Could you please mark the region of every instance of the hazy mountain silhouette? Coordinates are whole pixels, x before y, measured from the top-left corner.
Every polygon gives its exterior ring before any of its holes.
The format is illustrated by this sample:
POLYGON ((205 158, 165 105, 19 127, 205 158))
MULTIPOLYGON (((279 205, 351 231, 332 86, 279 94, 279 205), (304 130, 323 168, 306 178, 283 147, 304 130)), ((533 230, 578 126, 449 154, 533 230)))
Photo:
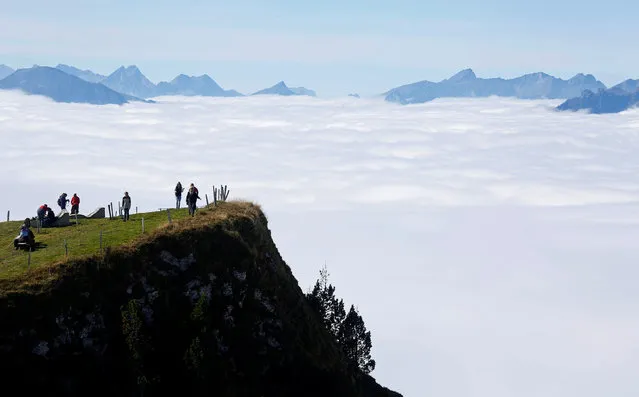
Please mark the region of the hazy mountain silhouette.
POLYGON ((14 69, 11 68, 5 65, 0 65, 0 81, 13 73, 14 73, 14 69))
POLYGON ((579 95, 584 90, 605 88, 605 85, 590 75, 579 74, 568 80, 557 78, 544 73, 538 73, 528 74, 514 79, 492 78, 478 78, 471 69, 464 69, 451 77, 440 82, 422 81, 394 88, 384 93, 386 101, 404 104, 423 103, 437 98, 450 97, 482 97, 495 96, 514 97, 524 99, 545 99, 568 98, 579 95))
POLYGON ((584 110, 590 113, 596 114, 615 113, 624 111, 636 106, 639 104, 639 80, 627 80, 606 90, 602 89, 595 92, 588 90, 584 91, 580 96, 569 99, 555 108, 560 111, 575 111, 584 110))
POLYGON ((127 67, 122 66, 115 71, 110 75, 100 82, 115 91, 140 98, 146 98, 156 96, 156 86, 142 74, 135 64, 127 67))
POLYGON ((106 78, 106 76, 94 73, 90 70, 81 70, 75 67, 63 64, 57 64, 56 68, 68 74, 73 75, 82 79, 86 81, 96 83, 100 82, 106 78))
POLYGON ((123 104, 129 101, 140 101, 140 99, 117 92, 99 83, 91 83, 52 67, 43 67, 38 66, 31 68, 18 70, 4 79, 0 81, 0 89, 18 89, 26 93, 45 96, 59 102, 85 103, 92 104, 123 104))
POLYGON ((156 95, 173 95, 196 96, 231 97, 244 95, 234 90, 225 90, 221 87, 209 76, 205 74, 200 76, 188 76, 184 74, 180 74, 174 78, 171 82, 161 82, 156 86, 156 95))
POLYGON ((283 81, 280 82, 271 87, 258 91, 250 95, 278 95, 285 96, 304 95, 308 95, 315 96, 315 92, 302 87, 293 88, 289 88, 283 81))

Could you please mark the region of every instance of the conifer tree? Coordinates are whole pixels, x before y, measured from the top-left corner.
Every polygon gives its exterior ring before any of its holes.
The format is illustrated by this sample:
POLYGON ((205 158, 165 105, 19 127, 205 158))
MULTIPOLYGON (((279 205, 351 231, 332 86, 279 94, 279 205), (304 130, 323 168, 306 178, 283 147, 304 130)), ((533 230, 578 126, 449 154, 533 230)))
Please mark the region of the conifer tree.
POLYGON ((374 370, 376 363, 371 357, 370 351, 372 346, 371 333, 366 328, 363 319, 352 304, 350 309, 344 320, 341 324, 339 338, 340 344, 349 364, 353 368, 358 368, 363 372, 367 374, 374 370))
POLYGON ((348 314, 346 314, 344 303, 342 299, 338 299, 335 295, 335 287, 328 282, 329 275, 325 266, 320 271, 320 276, 311 292, 305 294, 309 303, 319 316, 326 328, 332 335, 344 353, 349 365, 353 369, 358 369, 367 374, 375 369, 375 361, 371 358, 370 351, 372 346, 370 330, 367 332, 363 319, 352 304, 348 314))

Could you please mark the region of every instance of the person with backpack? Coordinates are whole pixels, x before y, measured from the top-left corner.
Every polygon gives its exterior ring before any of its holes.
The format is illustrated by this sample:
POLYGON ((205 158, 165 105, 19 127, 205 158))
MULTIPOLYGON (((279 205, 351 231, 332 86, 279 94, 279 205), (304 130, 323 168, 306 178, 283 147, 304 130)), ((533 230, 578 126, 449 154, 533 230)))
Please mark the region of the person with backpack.
POLYGON ((176 204, 176 209, 179 209, 180 207, 182 195, 182 193, 184 189, 181 184, 182 183, 178 181, 178 182, 175 188, 176 204))
POLYGON ((59 197, 57 203, 60 207, 62 211, 65 211, 66 209, 66 203, 70 201, 67 199, 67 195, 66 193, 62 193, 59 197))
POLYGON ((197 200, 199 199, 201 200, 198 189, 195 187, 193 183, 191 183, 190 186, 188 193, 187 191, 186 202, 189 209, 189 215, 194 216, 197 206, 197 200))
POLYGON ((80 200, 76 193, 74 193, 72 199, 70 200, 71 208, 71 214, 79 214, 79 208, 80 200))
POLYGON ((131 199, 128 193, 129 192, 125 192, 123 197, 122 200, 122 207, 124 212, 123 215, 123 219, 125 222, 129 220, 129 213, 131 206, 131 199))

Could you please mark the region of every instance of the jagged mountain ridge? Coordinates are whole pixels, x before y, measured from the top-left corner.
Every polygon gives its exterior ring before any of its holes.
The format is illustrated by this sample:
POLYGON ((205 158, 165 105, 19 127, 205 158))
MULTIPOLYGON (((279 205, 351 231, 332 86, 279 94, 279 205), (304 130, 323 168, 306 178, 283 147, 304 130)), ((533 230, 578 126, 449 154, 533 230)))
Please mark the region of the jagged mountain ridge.
POLYGON ((103 80, 101 83, 117 92, 142 98, 147 98, 155 96, 156 89, 156 85, 143 75, 136 65, 131 65, 127 67, 122 66, 115 71, 103 80))
POLYGON ((86 81, 94 83, 98 83, 104 80, 107 76, 95 73, 88 69, 84 70, 68 65, 62 64, 57 64, 56 68, 68 74, 73 75, 82 79, 86 81))
POLYGON ((568 80, 557 78, 544 73, 537 73, 527 74, 513 79, 493 78, 478 78, 472 69, 465 69, 446 79, 436 83, 426 80, 413 83, 394 88, 382 94, 386 101, 407 104, 428 102, 437 98, 452 97, 484 97, 493 96, 514 97, 522 99, 546 99, 569 98, 581 94, 584 90, 605 88, 604 84, 597 80, 591 75, 578 74, 568 80))
POLYGON ((210 77, 206 74, 199 76, 188 76, 184 74, 180 74, 174 78, 171 82, 160 82, 157 86, 155 96, 166 95, 204 96, 223 97, 231 97, 242 96, 244 95, 234 90, 225 90, 210 77))
POLYGON ((0 89, 13 90, 17 89, 29 94, 46 96, 57 102, 78 103, 84 103, 100 105, 109 104, 124 104, 130 101, 143 101, 136 97, 117 92, 99 83, 91 83, 55 68, 43 66, 37 66, 27 69, 20 69, 0 81, 0 89))
POLYGON ((601 89, 596 92, 588 90, 583 92, 579 97, 570 98, 555 108, 559 111, 577 111, 584 110, 589 113, 596 114, 618 113, 636 107, 639 103, 639 80, 627 80, 609 89, 601 89))

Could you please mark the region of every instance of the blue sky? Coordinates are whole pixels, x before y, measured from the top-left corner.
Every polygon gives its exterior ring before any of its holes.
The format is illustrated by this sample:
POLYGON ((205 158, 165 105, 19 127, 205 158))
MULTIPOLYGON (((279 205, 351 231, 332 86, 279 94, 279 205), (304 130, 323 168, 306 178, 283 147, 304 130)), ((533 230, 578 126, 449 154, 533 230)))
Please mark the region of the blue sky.
POLYGON ((424 79, 438 81, 470 66, 481 77, 511 77, 540 70, 566 79, 580 72, 591 73, 608 85, 639 76, 639 54, 633 50, 639 27, 636 22, 639 6, 636 2, 611 0, 604 4, 587 1, 484 2, 470 1, 431 2, 407 0, 382 1, 326 0, 320 2, 235 0, 231 2, 203 1, 179 2, 137 0, 47 1, 12 2, 2 0, 0 4, 0 62, 13 67, 65 63, 107 74, 121 65, 136 64, 153 81, 169 80, 178 74, 208 74, 225 88, 250 93, 284 80, 291 86, 302 85, 316 90, 321 96, 340 96, 354 91, 364 95, 380 93, 395 86, 424 79))

